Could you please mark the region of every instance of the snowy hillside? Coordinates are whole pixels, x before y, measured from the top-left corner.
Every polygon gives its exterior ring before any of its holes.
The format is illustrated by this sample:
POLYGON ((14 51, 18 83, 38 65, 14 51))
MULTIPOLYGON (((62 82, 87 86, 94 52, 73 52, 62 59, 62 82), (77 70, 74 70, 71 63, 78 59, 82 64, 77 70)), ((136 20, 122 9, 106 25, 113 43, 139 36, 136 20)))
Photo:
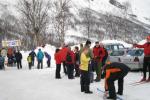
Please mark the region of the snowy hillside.
MULTIPOLYGON (((71 21, 73 25, 67 29, 65 36, 65 42, 69 43, 73 43, 77 44, 84 41, 88 38, 87 31, 87 23, 88 23, 85 15, 88 15, 87 12, 88 11, 90 17, 89 21, 92 21, 89 23, 91 23, 89 31, 90 35, 90 39, 93 41, 99 41, 103 40, 110 39, 122 40, 130 43, 133 41, 137 42, 143 40, 144 37, 149 33, 150 33, 150 23, 149 19, 150 17, 149 13, 150 11, 149 4, 150 4, 149 0, 142 0, 144 1, 138 0, 114 0, 123 6, 124 2, 128 2, 131 6, 130 10, 133 10, 128 12, 126 16, 124 10, 110 3, 111 0, 71 0, 70 5, 71 6, 69 10, 72 15, 71 20, 71 21)), ((17 6, 19 0, 0 0, 0 8, 5 5, 9 12, 10 12, 15 16, 19 18, 21 16, 20 15, 17 9, 18 4, 17 6)), ((49 27, 48 33, 55 34, 55 30, 53 30, 54 28, 50 26, 54 26, 53 25, 49 25, 50 29, 49 27)), ((54 39, 58 36, 56 31, 56 36, 52 37, 52 39, 54 39)), ((51 15, 54 13, 50 12, 48 13, 51 15)), ((3 9, 0 13, 5 12, 3 9)), ((54 42, 57 41, 59 40, 54 40, 54 42)), ((56 0, 52 0, 50 1, 54 1, 56 0)))

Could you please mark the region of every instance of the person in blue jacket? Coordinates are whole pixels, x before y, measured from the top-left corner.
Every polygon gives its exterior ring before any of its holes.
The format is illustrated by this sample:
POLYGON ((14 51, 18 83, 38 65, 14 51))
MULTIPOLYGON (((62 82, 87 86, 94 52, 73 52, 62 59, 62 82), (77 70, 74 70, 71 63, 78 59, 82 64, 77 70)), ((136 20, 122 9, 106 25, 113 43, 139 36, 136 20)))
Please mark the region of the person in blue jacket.
POLYGON ((38 62, 37 69, 43 69, 43 62, 44 54, 41 50, 40 48, 37 54, 37 60, 38 62), (40 66, 41 63, 41 68, 40 66))
POLYGON ((45 56, 47 59, 47 68, 50 68, 50 64, 51 66, 50 61, 51 63, 51 58, 50 54, 49 54, 46 52, 44 52, 45 56))

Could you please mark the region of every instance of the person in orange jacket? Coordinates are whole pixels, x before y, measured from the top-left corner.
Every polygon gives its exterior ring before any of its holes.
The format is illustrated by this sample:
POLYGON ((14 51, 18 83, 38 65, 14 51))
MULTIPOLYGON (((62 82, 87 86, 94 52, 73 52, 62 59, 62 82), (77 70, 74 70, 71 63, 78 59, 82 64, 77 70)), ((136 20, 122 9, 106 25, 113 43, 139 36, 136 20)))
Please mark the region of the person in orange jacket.
POLYGON ((141 80, 141 81, 145 81, 150 82, 150 36, 147 36, 146 40, 147 38, 147 42, 144 44, 143 45, 133 44, 133 47, 142 48, 144 48, 144 60, 143 63, 144 61, 143 66, 143 72, 144 76, 143 77, 141 80), (148 68, 149 73, 149 77, 146 81, 146 72, 148 68))
POLYGON ((118 90, 117 94, 122 95, 123 95, 123 88, 124 78, 128 73, 130 70, 130 68, 126 65, 122 63, 115 62, 111 63, 112 62, 107 62, 107 63, 104 68, 106 72, 105 81, 105 89, 106 93, 109 92, 109 97, 108 95, 107 99, 111 99, 116 100, 116 94, 114 82, 117 80, 118 80, 118 90))

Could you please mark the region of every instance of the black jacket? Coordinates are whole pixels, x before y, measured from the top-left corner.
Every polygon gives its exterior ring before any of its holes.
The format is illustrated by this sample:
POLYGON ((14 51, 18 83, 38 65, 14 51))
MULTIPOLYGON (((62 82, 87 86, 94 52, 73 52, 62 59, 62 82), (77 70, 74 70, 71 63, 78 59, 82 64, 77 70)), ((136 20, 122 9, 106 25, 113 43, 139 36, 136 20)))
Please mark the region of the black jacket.
POLYGON ((116 62, 114 62, 106 66, 106 69, 117 68, 121 69, 122 72, 129 72, 130 70, 130 68, 126 65, 122 63, 116 62))
POLYGON ((22 60, 22 54, 19 52, 18 51, 15 55, 16 61, 18 62, 22 60))

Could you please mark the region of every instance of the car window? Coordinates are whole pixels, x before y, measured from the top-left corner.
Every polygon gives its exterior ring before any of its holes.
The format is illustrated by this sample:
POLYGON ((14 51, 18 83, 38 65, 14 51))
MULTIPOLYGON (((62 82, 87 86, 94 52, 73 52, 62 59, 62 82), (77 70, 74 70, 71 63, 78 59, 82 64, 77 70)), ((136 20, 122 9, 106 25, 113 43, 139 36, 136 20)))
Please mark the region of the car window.
POLYGON ((113 50, 118 50, 118 46, 116 45, 114 45, 113 48, 113 50))
POLYGON ((117 46, 120 48, 118 49, 123 49, 125 48, 121 45, 117 46))
POLYGON ((135 56, 142 56, 143 52, 143 50, 132 50, 128 52, 128 55, 135 56))
POLYGON ((126 53, 123 51, 113 51, 111 54, 111 56, 122 56, 126 53))

